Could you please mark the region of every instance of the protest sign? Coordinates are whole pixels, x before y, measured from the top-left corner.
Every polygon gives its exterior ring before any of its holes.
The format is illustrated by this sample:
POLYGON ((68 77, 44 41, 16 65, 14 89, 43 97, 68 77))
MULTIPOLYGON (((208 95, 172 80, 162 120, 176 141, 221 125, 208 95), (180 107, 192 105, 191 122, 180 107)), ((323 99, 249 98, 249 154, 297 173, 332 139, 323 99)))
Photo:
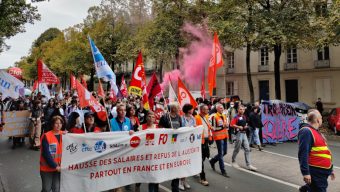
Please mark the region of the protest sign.
POLYGON ((30 114, 28 110, 24 110, 26 111, 16 111, 4 112, 4 120, 5 124, 2 131, 0 131, 0 136, 7 136, 5 137, 12 136, 27 135, 29 131, 28 128, 30 122, 29 118, 29 114, 30 114))
POLYGON ((170 129, 148 129, 144 131, 137 132, 130 136, 127 132, 94 133, 80 134, 67 134, 63 136, 63 149, 61 169, 61 192, 88 192, 103 191, 135 183, 158 183, 177 178, 181 178, 195 175, 201 172, 201 165, 202 161, 201 154, 201 139, 202 127, 193 128, 184 127, 176 130, 170 129))
POLYGON ((0 93, 2 93, 2 97, 4 98, 9 97, 16 99, 19 97, 19 91, 24 88, 24 84, 19 80, 13 76, 8 73, 4 71, 0 71, 0 93))
POLYGON ((290 140, 297 140, 297 136, 299 129, 299 123, 302 121, 291 104, 279 101, 263 101, 261 104, 261 109, 262 113, 261 118, 263 126, 262 131, 263 139, 263 143, 269 143, 282 142, 290 140))

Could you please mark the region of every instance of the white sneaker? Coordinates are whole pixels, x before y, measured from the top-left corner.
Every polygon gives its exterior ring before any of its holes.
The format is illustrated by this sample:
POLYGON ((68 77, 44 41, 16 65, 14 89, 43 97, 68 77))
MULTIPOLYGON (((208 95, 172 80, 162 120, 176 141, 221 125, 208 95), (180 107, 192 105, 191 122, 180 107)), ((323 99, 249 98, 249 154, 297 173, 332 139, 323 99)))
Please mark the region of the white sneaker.
POLYGON ((185 191, 185 188, 182 181, 180 181, 179 185, 179 189, 183 191, 185 191))
POLYGON ((232 168, 233 167, 237 169, 241 168, 240 167, 236 162, 233 162, 232 164, 232 168))
POLYGON ((190 189, 192 187, 187 183, 189 182, 184 181, 183 184, 184 182, 184 186, 186 189, 190 189))
POLYGON ((251 165, 250 166, 249 164, 248 169, 252 171, 256 171, 257 169, 257 168, 251 165))

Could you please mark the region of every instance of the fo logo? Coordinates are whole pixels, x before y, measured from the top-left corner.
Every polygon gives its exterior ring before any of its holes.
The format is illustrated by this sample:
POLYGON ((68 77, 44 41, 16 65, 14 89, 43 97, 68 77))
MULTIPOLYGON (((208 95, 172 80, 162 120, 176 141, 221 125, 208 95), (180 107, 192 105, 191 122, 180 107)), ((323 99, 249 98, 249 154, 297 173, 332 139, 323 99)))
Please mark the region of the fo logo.
POLYGON ((133 149, 134 148, 138 147, 141 141, 141 139, 137 136, 133 136, 130 140, 130 145, 133 149))
POLYGON ((97 141, 94 146, 94 150, 99 153, 100 153, 106 150, 106 143, 105 142, 101 140, 102 141, 97 141))

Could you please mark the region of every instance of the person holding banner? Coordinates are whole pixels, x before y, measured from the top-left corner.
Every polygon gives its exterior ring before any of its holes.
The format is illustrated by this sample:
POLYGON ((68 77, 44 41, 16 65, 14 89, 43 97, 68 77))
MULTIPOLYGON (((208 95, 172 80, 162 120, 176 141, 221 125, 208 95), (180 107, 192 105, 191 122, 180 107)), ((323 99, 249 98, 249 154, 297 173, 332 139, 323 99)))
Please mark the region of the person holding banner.
POLYGON ((75 112, 72 112, 69 117, 68 122, 67 131, 69 131, 71 133, 80 134, 85 133, 83 126, 83 124, 81 122, 79 113, 75 112))
MULTIPOLYGON (((160 128, 168 128, 177 129, 181 127, 182 127, 182 122, 181 117, 179 114, 179 108, 178 103, 171 103, 169 104, 170 110, 170 112, 166 113, 160 118, 159 125, 160 128)), ((171 184, 172 192, 179 192, 179 179, 173 179, 171 182, 171 184)))
POLYGON ((126 114, 126 118, 127 116, 130 120, 131 121, 132 127, 134 131, 138 131, 138 128, 140 124, 138 117, 136 115, 136 111, 134 106, 132 105, 127 105, 126 114))
POLYGON ((126 117, 126 108, 124 104, 120 104, 118 105, 117 106, 117 117, 110 120, 111 130, 112 131, 129 131, 129 134, 132 135, 133 133, 134 132, 132 127, 133 127, 129 118, 126 117))
POLYGON ((203 126, 202 141, 202 171, 200 174, 200 183, 205 186, 208 186, 209 184, 210 183, 206 180, 206 176, 204 170, 204 161, 210 157, 210 152, 208 144, 212 144, 213 139, 212 138, 212 130, 211 126, 209 122, 209 118, 208 113, 209 115, 209 109, 207 105, 203 104, 202 103, 199 107, 199 114, 195 116, 197 126, 201 125, 203 126))
POLYGON ((55 116, 51 118, 52 130, 45 133, 42 137, 42 146, 40 152, 40 173, 42 181, 42 192, 60 192, 60 177, 62 148, 62 136, 63 132, 61 131, 63 124, 63 119, 59 116, 55 116))
POLYGON ((245 158, 246 164, 248 169, 252 171, 256 171, 258 169, 257 168, 251 165, 250 160, 249 154, 250 152, 250 148, 246 133, 246 130, 249 128, 247 124, 245 115, 244 114, 245 110, 245 106, 241 104, 238 108, 238 114, 232 119, 231 123, 231 127, 234 128, 235 132, 236 138, 234 149, 232 157, 232 166, 235 168, 240 168, 240 167, 236 162, 236 157, 242 147, 244 148, 245 158))
POLYGON ((4 106, 2 98, 2 93, 0 93, 0 131, 2 131, 3 127, 5 123, 4 124, 3 116, 4 106))
POLYGON ((33 106, 31 110, 30 117, 31 122, 30 125, 30 139, 31 149, 38 151, 40 147, 41 125, 42 127, 41 120, 43 116, 42 104, 40 100, 36 100, 33 102, 33 106))
POLYGON ((228 133, 227 129, 228 125, 228 121, 227 117, 223 114, 224 108, 222 104, 218 103, 215 105, 217 111, 216 113, 212 115, 211 119, 212 129, 213 138, 216 143, 218 154, 210 160, 210 164, 212 169, 215 170, 215 163, 219 161, 219 165, 221 172, 221 174, 225 177, 229 177, 225 169, 223 158, 227 153, 227 145, 228 133))
POLYGON ((299 146, 298 157, 300 166, 300 170, 303 176, 303 179, 306 184, 299 189, 300 192, 326 192, 327 190, 328 184, 327 180, 330 175, 332 181, 336 178, 333 169, 332 154, 327 145, 325 137, 319 132, 319 129, 322 125, 322 115, 317 109, 313 109, 308 112, 307 118, 308 120, 308 124, 301 124, 301 128, 298 134, 298 142, 299 146))
MULTIPOLYGON (((193 105, 189 104, 184 104, 184 107, 183 105, 182 110, 184 114, 182 117, 182 126, 185 127, 196 127, 196 120, 194 116, 193 115, 194 110, 193 105)), ((181 178, 179 186, 180 191, 181 190, 190 189, 191 187, 188 183, 185 178, 181 178)))

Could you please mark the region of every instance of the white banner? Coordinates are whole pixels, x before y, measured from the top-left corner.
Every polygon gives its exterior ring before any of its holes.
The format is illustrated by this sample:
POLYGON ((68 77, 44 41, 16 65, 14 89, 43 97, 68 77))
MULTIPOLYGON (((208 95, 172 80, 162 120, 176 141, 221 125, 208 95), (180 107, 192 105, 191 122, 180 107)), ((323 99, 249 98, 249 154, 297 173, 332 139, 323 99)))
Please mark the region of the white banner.
POLYGON ((199 174, 201 171, 202 162, 201 153, 201 139, 202 127, 194 128, 189 128, 186 127, 175 130, 171 129, 150 129, 135 133, 131 136, 126 132, 91 133, 83 134, 67 134, 63 136, 63 149, 62 160, 61 183, 61 192, 92 192, 103 191, 135 183, 159 183, 176 178, 181 178, 199 174))
POLYGON ((4 71, 0 71, 0 91, 2 94, 3 99, 7 97, 10 97, 16 99, 19 97, 19 90, 24 88, 24 84, 19 80, 13 76, 8 73, 4 71))
POLYGON ((30 112, 27 110, 23 111, 12 111, 4 112, 4 117, 3 117, 5 124, 2 130, 0 128, 0 136, 7 136, 5 137, 14 136, 18 136, 27 135, 29 132, 28 128, 29 126, 30 120, 29 118, 30 112))

